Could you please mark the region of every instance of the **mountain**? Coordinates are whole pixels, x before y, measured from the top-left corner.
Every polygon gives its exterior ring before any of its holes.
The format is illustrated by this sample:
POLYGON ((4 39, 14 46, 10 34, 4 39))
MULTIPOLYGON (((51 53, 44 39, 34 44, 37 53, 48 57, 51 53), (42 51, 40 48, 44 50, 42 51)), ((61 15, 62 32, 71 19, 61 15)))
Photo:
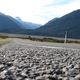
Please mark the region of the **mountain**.
POLYGON ((0 33, 13 33, 18 34, 16 33, 21 34, 26 34, 30 33, 31 30, 25 29, 24 29, 22 24, 20 23, 15 19, 10 16, 6 15, 2 13, 0 13, 0 33))
POLYGON ((37 35, 35 34, 42 36, 49 36, 58 37, 62 37, 62 39, 65 35, 66 30, 68 34, 67 33, 68 36, 66 37, 71 38, 80 38, 80 9, 75 11, 74 11, 59 18, 57 18, 53 19, 41 27, 39 28, 34 31, 34 35, 37 35))
POLYGON ((19 20, 20 19, 17 20, 13 18, 10 16, 0 13, 0 32, 9 33, 20 34, 35 35, 40 36, 38 35, 43 36, 47 36, 58 37, 63 38, 64 37, 66 32, 67 32, 67 37, 70 38, 75 38, 75 39, 79 38, 80 40, 80 9, 79 9, 77 10, 76 10, 63 16, 62 17, 53 19, 48 22, 44 25, 36 29, 32 29, 32 27, 30 28, 31 23, 26 22, 28 23, 22 21, 21 19, 19 20), (29 26, 24 26, 24 25, 28 25, 29 26))
POLYGON ((23 26, 24 29, 36 29, 40 27, 41 25, 42 27, 42 25, 34 23, 22 21, 19 17, 16 17, 15 19, 20 22, 23 26))

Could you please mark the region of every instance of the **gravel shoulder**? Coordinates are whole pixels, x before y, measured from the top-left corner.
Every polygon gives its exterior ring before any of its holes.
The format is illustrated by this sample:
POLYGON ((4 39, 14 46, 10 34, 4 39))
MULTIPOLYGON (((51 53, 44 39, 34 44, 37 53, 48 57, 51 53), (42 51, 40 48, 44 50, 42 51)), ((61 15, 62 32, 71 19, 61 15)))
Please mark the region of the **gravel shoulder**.
POLYGON ((51 43, 47 44, 48 43, 42 43, 38 42, 38 43, 31 41, 27 41, 19 39, 13 39, 11 42, 5 45, 0 48, 0 80, 80 80, 80 49, 76 48, 76 49, 72 47, 71 48, 67 47, 67 48, 62 47, 62 45, 58 44, 59 45, 57 49, 56 45, 54 49, 54 47, 51 43), (49 47, 46 46, 49 45, 49 47))

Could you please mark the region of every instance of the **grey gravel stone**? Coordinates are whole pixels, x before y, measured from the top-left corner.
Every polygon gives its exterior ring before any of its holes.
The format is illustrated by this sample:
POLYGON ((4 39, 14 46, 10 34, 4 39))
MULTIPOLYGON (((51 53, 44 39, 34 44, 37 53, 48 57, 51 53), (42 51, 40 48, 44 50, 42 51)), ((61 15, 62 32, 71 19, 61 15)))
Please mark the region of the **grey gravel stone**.
POLYGON ((26 43, 22 41, 18 41, 16 42, 15 40, 13 41, 12 42, 7 44, 6 46, 1 48, 0 51, 0 80, 79 80, 80 78, 80 50, 78 49, 72 49, 68 48, 70 49, 65 48, 61 49, 63 48, 58 49, 60 48, 54 48, 40 47, 29 45, 24 45, 28 43, 26 43))

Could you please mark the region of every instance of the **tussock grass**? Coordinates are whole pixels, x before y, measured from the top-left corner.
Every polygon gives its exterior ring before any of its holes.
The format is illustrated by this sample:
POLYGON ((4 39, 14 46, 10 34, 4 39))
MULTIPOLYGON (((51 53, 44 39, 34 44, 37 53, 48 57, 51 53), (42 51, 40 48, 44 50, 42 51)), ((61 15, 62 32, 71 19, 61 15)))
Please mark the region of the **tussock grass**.
MULTIPOLYGON (((64 43, 64 40, 55 39, 51 38, 44 38, 46 37, 42 38, 36 38, 29 36, 27 39, 34 41, 47 42, 60 43, 64 43)), ((80 41, 75 41, 67 40, 66 43, 75 43, 80 44, 80 41)))
POLYGON ((10 42, 11 39, 7 38, 1 38, 0 36, 0 46, 10 42))

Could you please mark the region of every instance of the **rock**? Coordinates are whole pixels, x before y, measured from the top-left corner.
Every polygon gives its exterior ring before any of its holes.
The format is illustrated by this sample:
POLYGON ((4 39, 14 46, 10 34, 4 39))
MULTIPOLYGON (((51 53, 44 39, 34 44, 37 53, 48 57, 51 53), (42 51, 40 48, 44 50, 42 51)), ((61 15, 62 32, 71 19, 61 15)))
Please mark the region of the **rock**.
POLYGON ((66 76, 66 77, 70 75, 69 71, 66 71, 64 76, 66 76))
POLYGON ((76 75, 74 79, 76 80, 80 80, 80 74, 76 75))
POLYGON ((21 76, 25 77, 26 76, 28 75, 24 72, 21 72, 21 76))
POLYGON ((2 64, 0 64, 0 72, 3 71, 4 65, 2 64))
POLYGON ((59 80, 63 80, 63 77, 59 76, 58 79, 59 80))
POLYGON ((60 74, 63 74, 62 70, 58 69, 57 69, 53 72, 58 75, 60 74))
POLYGON ((6 75, 6 79, 11 80, 16 80, 16 76, 12 73, 14 72, 12 72, 9 70, 8 70, 5 75, 6 75))
POLYGON ((64 72, 68 71, 68 69, 69 68, 65 67, 61 70, 64 72))
POLYGON ((52 76, 56 79, 58 79, 58 76, 55 74, 52 76))
POLYGON ((8 69, 8 70, 15 71, 16 69, 17 68, 13 66, 8 69))
POLYGON ((70 80, 79 79, 80 69, 79 65, 80 59, 80 50, 78 49, 69 49, 63 48, 65 49, 59 48, 55 48, 39 47, 25 44, 27 43, 23 41, 25 40, 18 39, 18 41, 14 40, 8 44, 3 48, 2 46, 2 51, 0 48, 0 56, 1 54, 0 59, 0 79, 7 80, 70 80), (4 56, 6 57, 3 57, 4 56))
POLYGON ((73 66, 75 65, 71 64, 66 67, 69 69, 71 69, 75 67, 73 66))
POLYGON ((69 77, 64 77, 63 80, 70 80, 69 77))
POLYGON ((69 75, 72 77, 74 77, 80 72, 78 71, 77 70, 73 68, 74 69, 70 69, 69 71, 69 75))
POLYGON ((5 70, 1 72, 0 75, 0 79, 5 79, 6 77, 7 70, 5 70))
POLYGON ((46 78, 42 76, 38 76, 40 77, 36 77, 36 80, 46 80, 46 78))
POLYGON ((13 66, 13 62, 8 62, 7 65, 9 67, 13 66))
POLYGON ((79 69, 80 67, 77 63, 74 67, 74 69, 79 69))
POLYGON ((50 80, 58 80, 58 78, 51 75, 49 75, 48 78, 50 80))
POLYGON ((4 65, 2 64, 0 64, 0 69, 4 67, 4 65))

